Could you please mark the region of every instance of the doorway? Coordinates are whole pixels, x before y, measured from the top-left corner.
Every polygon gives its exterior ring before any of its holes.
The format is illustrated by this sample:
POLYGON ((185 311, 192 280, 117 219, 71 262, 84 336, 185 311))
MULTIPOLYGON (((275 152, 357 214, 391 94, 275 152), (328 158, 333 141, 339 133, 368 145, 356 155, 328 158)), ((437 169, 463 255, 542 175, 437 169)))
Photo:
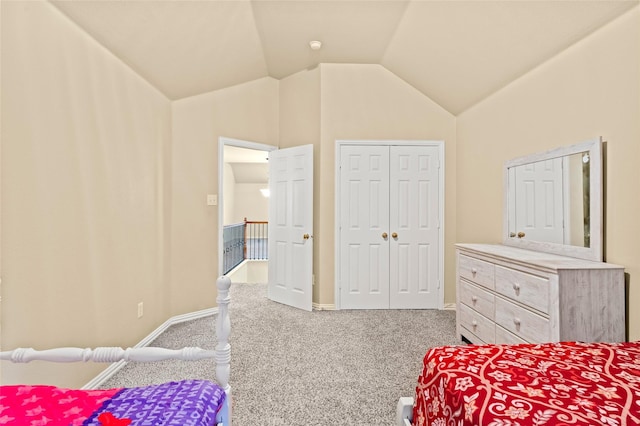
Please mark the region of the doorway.
POLYGON ((269 188, 269 195, 261 214, 265 215, 268 228, 268 266, 262 269, 267 271, 268 296, 271 300, 309 311, 312 309, 313 213, 313 145, 304 145, 283 149, 253 142, 221 137, 219 141, 219 221, 218 254, 219 270, 224 271, 225 244, 224 235, 225 224, 232 222, 245 221, 245 210, 237 208, 237 188, 230 185, 232 181, 237 183, 239 174, 246 173, 253 177, 248 178, 254 186, 246 210, 255 210, 257 193, 269 188), (256 161, 249 161, 254 156, 256 161))
MULTIPOLYGON (((251 223, 263 223, 268 221, 269 197, 268 191, 269 153, 278 147, 243 140, 221 137, 219 141, 218 162, 219 181, 218 214, 219 219, 218 242, 218 255, 219 271, 224 274, 228 261, 229 247, 225 247, 224 234, 229 227, 244 224, 245 220, 251 223)), ((266 282, 267 270, 266 261, 245 262, 233 270, 236 274, 236 279, 243 282, 256 281, 266 282)), ((244 247, 239 247, 241 257, 244 247)), ((263 237, 262 233, 259 238, 263 237)))

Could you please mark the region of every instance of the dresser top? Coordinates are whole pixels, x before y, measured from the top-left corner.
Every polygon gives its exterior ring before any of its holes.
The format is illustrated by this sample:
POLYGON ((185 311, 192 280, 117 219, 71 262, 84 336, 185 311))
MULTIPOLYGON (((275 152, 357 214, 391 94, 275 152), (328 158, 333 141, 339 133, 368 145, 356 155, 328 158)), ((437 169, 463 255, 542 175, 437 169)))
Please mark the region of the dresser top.
POLYGON ((497 244, 464 244, 460 243, 455 245, 460 250, 472 252, 482 255, 517 262, 529 266, 547 269, 553 271, 571 269, 624 269, 623 266, 602 262, 591 261, 548 253, 535 251, 497 244))

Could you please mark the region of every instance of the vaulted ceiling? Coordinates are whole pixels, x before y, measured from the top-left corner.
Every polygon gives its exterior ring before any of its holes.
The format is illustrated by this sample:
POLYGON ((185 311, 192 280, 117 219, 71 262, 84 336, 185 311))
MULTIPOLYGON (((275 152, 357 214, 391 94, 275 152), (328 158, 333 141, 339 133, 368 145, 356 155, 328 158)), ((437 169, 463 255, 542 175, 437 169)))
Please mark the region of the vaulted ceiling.
POLYGON ((321 63, 380 64, 452 113, 458 114, 638 4, 638 0, 372 0, 193 0, 49 0, 64 14, 171 99, 178 99, 223 88, 267 76, 279 79, 321 63), (321 50, 311 50, 308 43, 316 39, 323 43, 321 50))

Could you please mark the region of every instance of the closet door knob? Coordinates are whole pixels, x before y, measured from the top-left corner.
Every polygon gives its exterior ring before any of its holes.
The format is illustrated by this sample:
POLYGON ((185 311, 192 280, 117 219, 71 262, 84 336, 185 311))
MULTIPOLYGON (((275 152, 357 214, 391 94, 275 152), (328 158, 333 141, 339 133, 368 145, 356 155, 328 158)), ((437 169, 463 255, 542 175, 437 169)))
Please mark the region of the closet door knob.
POLYGON ((393 238, 397 238, 398 236, 399 235, 395 232, 393 232, 392 235, 393 238))
POLYGON ((383 234, 382 232, 382 237, 383 239, 387 239, 388 235, 385 231, 383 234))

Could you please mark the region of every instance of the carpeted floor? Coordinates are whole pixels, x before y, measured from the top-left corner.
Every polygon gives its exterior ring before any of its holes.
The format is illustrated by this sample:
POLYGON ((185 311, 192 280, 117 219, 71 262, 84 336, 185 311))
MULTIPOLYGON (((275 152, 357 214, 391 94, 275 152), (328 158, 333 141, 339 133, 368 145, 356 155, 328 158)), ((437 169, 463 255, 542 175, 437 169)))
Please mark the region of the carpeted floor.
MULTIPOLYGON (((333 425, 390 426, 394 425, 396 404, 400 396, 413 396, 423 357, 429 347, 459 343, 455 338, 455 312, 431 310, 386 310, 302 311, 270 301, 266 296, 266 285, 233 283, 231 290, 230 314, 232 325, 231 337, 232 353, 231 382, 233 397, 233 421, 236 426, 255 425, 333 425)), ((192 362, 169 361, 150 364, 128 364, 102 387, 136 386, 190 378, 214 379, 215 362, 211 360, 192 362)), ((173 326, 159 337, 152 345, 173 348, 196 346, 212 349, 215 344, 213 325, 214 316, 173 326)))

